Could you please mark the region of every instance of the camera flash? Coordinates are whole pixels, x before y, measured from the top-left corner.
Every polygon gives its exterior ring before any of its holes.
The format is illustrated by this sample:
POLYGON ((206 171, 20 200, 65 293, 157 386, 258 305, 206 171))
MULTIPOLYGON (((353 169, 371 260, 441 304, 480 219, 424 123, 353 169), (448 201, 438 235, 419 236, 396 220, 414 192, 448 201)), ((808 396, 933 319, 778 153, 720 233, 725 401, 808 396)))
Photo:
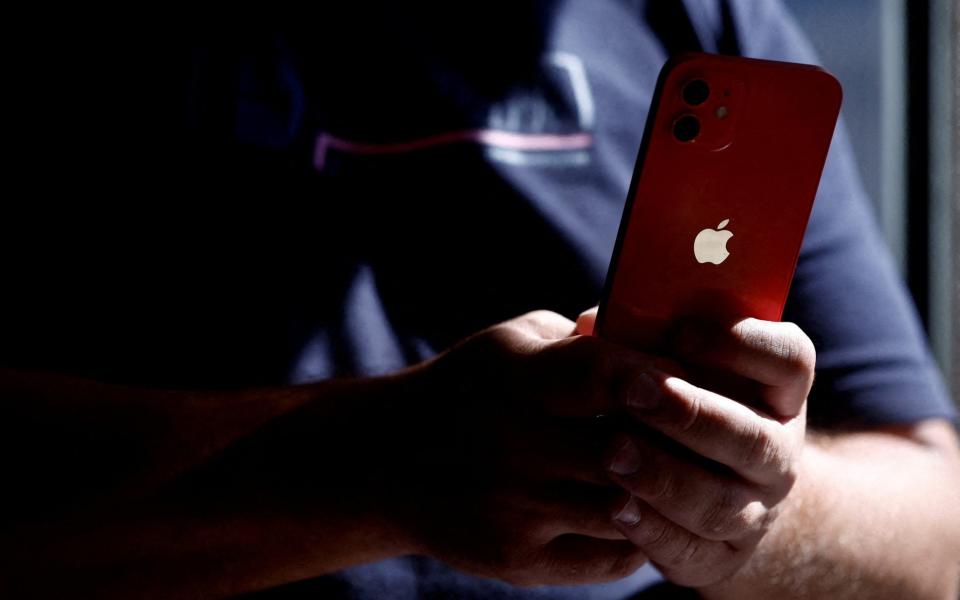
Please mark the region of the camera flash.
POLYGON ((720 106, 716 109, 715 113, 717 118, 720 119, 724 119, 728 114, 728 110, 726 106, 720 106))

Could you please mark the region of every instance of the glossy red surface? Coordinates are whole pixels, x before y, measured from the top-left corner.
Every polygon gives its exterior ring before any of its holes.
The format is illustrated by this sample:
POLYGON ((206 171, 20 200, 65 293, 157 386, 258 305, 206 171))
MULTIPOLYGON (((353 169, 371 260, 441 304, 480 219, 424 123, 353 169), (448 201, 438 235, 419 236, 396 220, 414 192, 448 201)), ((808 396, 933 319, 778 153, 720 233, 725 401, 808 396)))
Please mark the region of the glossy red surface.
POLYGON ((841 103, 842 89, 834 77, 815 66, 690 53, 668 63, 660 75, 598 317, 597 334, 608 339, 648 349, 657 348, 668 328, 685 316, 729 320, 750 316, 768 320, 780 320, 841 103), (725 229, 734 234, 727 243, 728 257, 721 264, 701 263, 694 256, 694 239, 703 229, 716 229, 726 219, 725 229), (679 142, 672 131, 678 118, 692 113, 701 121, 701 133, 693 142, 679 142), (693 107, 683 102, 682 87, 696 78, 707 82, 712 92, 703 104, 693 107))

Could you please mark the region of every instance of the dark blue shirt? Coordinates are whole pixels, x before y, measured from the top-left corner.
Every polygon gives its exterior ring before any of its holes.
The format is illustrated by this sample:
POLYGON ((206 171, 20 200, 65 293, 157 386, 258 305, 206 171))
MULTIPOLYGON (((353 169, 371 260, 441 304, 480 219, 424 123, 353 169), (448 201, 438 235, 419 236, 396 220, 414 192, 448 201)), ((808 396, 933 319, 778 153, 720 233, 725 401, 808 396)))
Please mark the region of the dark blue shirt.
MULTIPOLYGON (((657 74, 670 54, 697 49, 798 62, 817 62, 805 40, 778 2, 718 1, 569 0, 565 2, 493 2, 469 11, 456 4, 356 2, 306 18, 251 16, 228 28, 175 27, 153 37, 132 27, 108 32, 82 27, 47 32, 30 51, 37 71, 23 78, 22 149, 17 176, 23 179, 3 235, 6 278, 0 357, 4 364, 152 386, 219 388, 314 381, 337 376, 381 374, 426 359, 472 332, 533 309, 548 308, 572 317, 598 301, 657 74)), ((833 141, 784 318, 798 323, 818 347, 817 382, 808 408, 811 424, 827 427, 882 425, 953 416, 951 405, 929 355, 915 312, 879 238, 842 125, 833 141)), ((527 590, 462 574, 430 558, 408 557, 372 564, 271 592, 281 597, 303 593, 325 598, 626 598, 662 579, 651 565, 621 583, 527 590)))

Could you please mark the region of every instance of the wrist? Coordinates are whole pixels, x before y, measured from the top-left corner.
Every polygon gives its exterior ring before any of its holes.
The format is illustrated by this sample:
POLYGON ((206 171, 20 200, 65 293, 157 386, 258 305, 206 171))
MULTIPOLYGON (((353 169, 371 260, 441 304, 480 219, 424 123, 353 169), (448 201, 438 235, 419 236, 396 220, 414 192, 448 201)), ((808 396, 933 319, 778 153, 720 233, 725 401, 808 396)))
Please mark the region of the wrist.
POLYGON ((318 428, 323 430, 320 454, 325 457, 322 473, 327 510, 356 532, 354 543, 364 547, 366 562, 422 552, 416 529, 405 515, 403 507, 411 502, 416 488, 408 473, 417 468, 417 448, 423 441, 421 410, 417 408, 424 405, 428 378, 423 366, 419 365, 387 376, 331 382, 339 399, 333 411, 324 410, 318 428))
POLYGON ((412 373, 404 372, 384 377, 332 380, 291 388, 282 392, 309 396, 303 404, 262 429, 247 446, 228 460, 237 486, 235 498, 248 496, 256 519, 266 525, 276 520, 291 524, 287 541, 292 549, 299 548, 304 565, 314 565, 308 577, 415 552, 418 545, 392 506, 395 502, 397 471, 401 467, 405 425, 397 419, 413 388, 412 373))

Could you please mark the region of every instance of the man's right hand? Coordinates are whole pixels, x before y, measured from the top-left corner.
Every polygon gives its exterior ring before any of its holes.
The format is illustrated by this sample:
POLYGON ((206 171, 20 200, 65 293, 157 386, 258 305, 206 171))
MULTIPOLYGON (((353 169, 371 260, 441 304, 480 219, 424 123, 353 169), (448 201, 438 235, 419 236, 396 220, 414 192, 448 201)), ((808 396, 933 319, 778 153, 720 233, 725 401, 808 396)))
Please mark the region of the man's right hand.
POLYGON ((598 582, 623 578, 646 561, 644 554, 615 527, 610 518, 627 503, 627 493, 608 479, 603 458, 615 436, 595 415, 614 414, 652 359, 591 337, 574 335, 574 323, 554 313, 537 312, 499 324, 471 337, 432 360, 386 377, 326 380, 314 384, 257 389, 198 391, 136 388, 51 374, 0 370, 0 396, 4 401, 10 492, 23 510, 14 514, 15 532, 0 547, 12 559, 0 576, 0 590, 29 590, 33 596, 162 597, 224 597, 268 588, 403 554, 429 555, 465 571, 526 585, 598 582))
POLYGON ((412 553, 427 554, 462 570, 523 585, 586 583, 624 578, 642 565, 647 558, 612 525, 611 518, 629 497, 612 484, 604 470, 603 453, 611 435, 596 416, 614 411, 630 388, 632 378, 644 370, 646 358, 593 337, 573 336, 575 323, 555 313, 540 310, 505 322, 472 336, 440 356, 401 375, 403 393, 369 415, 376 433, 364 443, 359 465, 368 472, 363 488, 378 500, 376 509, 398 526, 412 553))

